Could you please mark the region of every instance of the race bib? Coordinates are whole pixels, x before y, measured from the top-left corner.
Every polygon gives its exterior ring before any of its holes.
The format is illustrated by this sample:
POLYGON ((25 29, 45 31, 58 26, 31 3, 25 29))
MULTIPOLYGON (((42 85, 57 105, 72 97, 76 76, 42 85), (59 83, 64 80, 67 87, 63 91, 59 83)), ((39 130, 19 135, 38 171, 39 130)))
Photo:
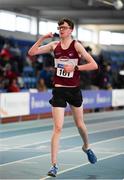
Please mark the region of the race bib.
POLYGON ((78 59, 55 59, 55 68, 57 68, 57 76, 62 77, 68 78, 72 78, 74 74, 73 70, 72 72, 65 72, 64 69, 64 65, 70 65, 68 64, 75 66, 77 65, 78 61, 78 59))

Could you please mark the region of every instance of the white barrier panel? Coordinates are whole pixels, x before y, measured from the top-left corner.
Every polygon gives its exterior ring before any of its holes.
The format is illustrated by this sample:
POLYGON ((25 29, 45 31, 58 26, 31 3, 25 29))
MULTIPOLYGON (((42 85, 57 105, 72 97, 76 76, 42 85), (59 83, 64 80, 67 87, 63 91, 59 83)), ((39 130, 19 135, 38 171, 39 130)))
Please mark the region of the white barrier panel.
POLYGON ((29 93, 25 92, 27 93, 22 92, 24 93, 4 93, 0 94, 0 117, 11 117, 25 115, 29 115, 29 93))
POLYGON ((118 90, 112 90, 112 105, 113 107, 120 106, 124 106, 124 89, 120 89, 118 90))

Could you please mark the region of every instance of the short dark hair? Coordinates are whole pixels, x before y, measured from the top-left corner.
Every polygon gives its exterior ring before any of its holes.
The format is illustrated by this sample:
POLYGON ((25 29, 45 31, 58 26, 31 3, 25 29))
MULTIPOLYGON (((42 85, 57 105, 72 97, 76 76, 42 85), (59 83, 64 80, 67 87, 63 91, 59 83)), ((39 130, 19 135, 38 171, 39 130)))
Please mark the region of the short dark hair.
POLYGON ((59 20, 58 23, 59 26, 64 24, 65 21, 68 25, 69 25, 71 29, 74 29, 74 25, 73 21, 68 18, 63 18, 59 20))

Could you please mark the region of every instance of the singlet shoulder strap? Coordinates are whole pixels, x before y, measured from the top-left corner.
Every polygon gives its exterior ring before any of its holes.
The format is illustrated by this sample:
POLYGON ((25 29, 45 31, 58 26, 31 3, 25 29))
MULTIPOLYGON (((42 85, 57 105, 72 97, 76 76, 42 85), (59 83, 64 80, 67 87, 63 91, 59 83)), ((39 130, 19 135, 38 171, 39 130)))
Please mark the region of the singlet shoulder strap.
POLYGON ((70 45, 70 48, 74 47, 74 45, 76 41, 77 40, 73 40, 70 45))

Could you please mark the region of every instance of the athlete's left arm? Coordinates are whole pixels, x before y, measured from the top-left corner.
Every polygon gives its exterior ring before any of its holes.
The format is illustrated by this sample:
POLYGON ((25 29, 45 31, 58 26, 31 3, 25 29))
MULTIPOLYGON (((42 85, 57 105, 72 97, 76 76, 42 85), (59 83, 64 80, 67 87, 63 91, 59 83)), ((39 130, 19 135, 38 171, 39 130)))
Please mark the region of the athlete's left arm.
POLYGON ((78 66, 78 70, 81 71, 85 71, 98 69, 98 66, 94 59, 92 57, 85 49, 79 42, 76 42, 75 44, 75 48, 79 55, 83 57, 87 62, 87 64, 79 65, 78 66))

